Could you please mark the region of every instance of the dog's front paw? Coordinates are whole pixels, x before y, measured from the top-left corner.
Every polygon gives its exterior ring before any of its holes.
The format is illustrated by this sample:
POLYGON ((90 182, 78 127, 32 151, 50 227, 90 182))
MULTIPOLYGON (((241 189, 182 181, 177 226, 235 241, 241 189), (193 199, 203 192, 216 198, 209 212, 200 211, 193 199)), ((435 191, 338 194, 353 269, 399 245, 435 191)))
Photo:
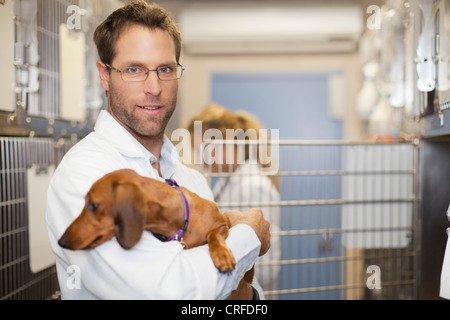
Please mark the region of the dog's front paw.
POLYGON ((228 247, 224 246, 219 249, 210 251, 211 257, 213 261, 214 264, 221 273, 230 273, 234 270, 236 263, 236 262, 233 255, 231 251, 228 247))

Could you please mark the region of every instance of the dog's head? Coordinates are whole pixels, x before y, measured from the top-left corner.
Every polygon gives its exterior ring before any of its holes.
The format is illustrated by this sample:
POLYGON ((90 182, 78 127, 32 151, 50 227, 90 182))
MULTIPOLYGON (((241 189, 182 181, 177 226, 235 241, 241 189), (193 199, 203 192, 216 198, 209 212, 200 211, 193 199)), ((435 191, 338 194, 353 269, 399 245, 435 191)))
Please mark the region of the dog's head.
POLYGON ((91 249, 96 247, 116 236, 119 243, 123 248, 128 249, 132 247, 140 240, 145 224, 145 217, 147 206, 145 202, 145 194, 142 188, 138 182, 138 175, 134 171, 125 169, 116 171, 106 175, 94 183, 85 197, 85 205, 80 215, 67 229, 58 242, 61 247, 72 250, 91 249))

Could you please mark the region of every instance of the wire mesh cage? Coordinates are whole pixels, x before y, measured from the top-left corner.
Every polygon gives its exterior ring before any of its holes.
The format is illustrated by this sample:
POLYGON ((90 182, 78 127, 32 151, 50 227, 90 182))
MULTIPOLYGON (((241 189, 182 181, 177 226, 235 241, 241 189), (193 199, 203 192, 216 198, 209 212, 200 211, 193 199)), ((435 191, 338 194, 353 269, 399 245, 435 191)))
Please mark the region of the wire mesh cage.
POLYGON ((0 203, 1 214, 0 229, 0 241, 1 245, 0 258, 0 295, 1 299, 28 298, 37 298, 41 296, 38 292, 34 292, 33 288, 37 287, 41 290, 52 292, 47 287, 55 286, 55 282, 52 276, 55 272, 52 268, 37 275, 32 275, 29 266, 28 212, 26 185, 26 168, 32 164, 48 165, 53 159, 52 141, 45 140, 39 141, 30 141, 26 139, 0 138, 0 178, 1 182, 0 203))
MULTIPOLYGON (((75 142, 71 141, 61 141, 55 146, 53 139, 31 138, 14 138, 0 137, 0 300, 9 299, 49 299, 59 290, 55 266, 50 266, 36 272, 32 270, 30 254, 30 248, 33 244, 30 237, 30 197, 28 186, 27 171, 34 167, 44 170, 58 163, 63 155, 75 142)), ((38 235, 38 237, 47 237, 46 233, 38 235)))

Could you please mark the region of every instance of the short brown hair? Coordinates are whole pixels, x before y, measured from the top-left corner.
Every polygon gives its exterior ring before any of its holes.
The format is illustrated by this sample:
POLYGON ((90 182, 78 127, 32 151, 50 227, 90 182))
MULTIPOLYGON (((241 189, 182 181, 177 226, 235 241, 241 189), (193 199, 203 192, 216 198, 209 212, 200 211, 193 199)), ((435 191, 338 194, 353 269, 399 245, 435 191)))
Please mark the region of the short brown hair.
POLYGON ((173 39, 175 44, 176 56, 177 63, 179 63, 181 48, 181 36, 174 22, 165 10, 156 4, 149 4, 143 0, 136 0, 118 9, 109 15, 106 20, 101 23, 94 32, 94 41, 96 45, 100 59, 105 63, 111 64, 116 54, 115 47, 117 40, 124 29, 129 26, 134 24, 141 25, 153 30, 160 29, 168 32, 173 39))

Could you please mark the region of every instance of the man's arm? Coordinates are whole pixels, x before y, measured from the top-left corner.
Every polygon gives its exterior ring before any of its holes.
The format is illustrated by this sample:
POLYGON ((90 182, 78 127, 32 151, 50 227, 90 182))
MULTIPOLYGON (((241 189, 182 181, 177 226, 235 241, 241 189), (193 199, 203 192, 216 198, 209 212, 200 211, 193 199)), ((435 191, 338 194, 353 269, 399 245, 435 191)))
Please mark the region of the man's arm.
POLYGON ((178 242, 160 242, 149 233, 145 233, 140 242, 130 250, 123 250, 114 239, 93 250, 88 251, 66 252, 59 277, 62 294, 64 299, 76 298, 87 299, 93 298, 98 299, 224 299, 235 289, 244 273, 252 266, 259 252, 259 244, 253 231, 242 225, 232 229, 227 242, 235 255, 237 263, 235 271, 228 275, 219 273, 212 262, 207 245, 202 246, 184 251, 178 242), (74 266, 78 273, 74 276, 72 271, 74 266), (239 240, 245 239, 245 243, 239 240))
POLYGON ((231 210, 224 213, 230 220, 232 228, 234 225, 243 224, 249 225, 255 232, 258 238, 261 243, 261 246, 259 255, 263 255, 269 250, 270 246, 270 223, 265 219, 261 210, 257 208, 242 212, 231 210))
MULTIPOLYGON (((235 227, 231 229, 227 242, 237 261, 236 269, 229 275, 220 274, 212 263, 207 245, 184 251, 178 242, 161 243, 150 232, 145 232, 140 242, 130 250, 123 250, 114 239, 93 250, 83 251, 67 251, 58 246, 57 241, 74 218, 80 213, 84 203, 84 195, 96 178, 89 171, 94 171, 98 174, 98 162, 93 161, 91 167, 87 165, 82 168, 68 161, 57 171, 49 189, 47 217, 50 238, 57 260, 58 274, 63 298, 100 299, 206 299, 225 298, 235 289, 245 272, 251 268, 260 252, 260 234, 254 232, 251 225, 259 225, 247 217, 245 223, 235 215, 233 219, 235 227)), ((114 166, 110 162, 107 166, 114 166)), ((109 170, 114 168, 102 169, 109 170)))

